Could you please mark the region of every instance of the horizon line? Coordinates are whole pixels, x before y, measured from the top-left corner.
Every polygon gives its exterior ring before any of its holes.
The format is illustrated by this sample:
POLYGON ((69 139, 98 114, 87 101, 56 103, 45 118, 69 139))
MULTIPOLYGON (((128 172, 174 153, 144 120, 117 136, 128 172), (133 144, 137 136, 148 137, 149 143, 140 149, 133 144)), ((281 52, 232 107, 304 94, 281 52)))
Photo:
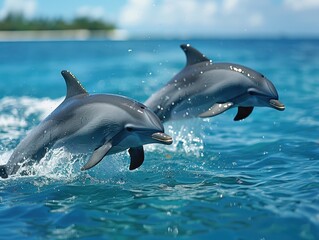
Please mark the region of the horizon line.
POLYGON ((74 30, 53 30, 11 31, 0 31, 0 42, 14 42, 53 41, 104 41, 119 41, 142 40, 193 40, 226 39, 232 39, 236 40, 245 39, 267 40, 284 39, 305 39, 314 40, 319 39, 319 34, 253 34, 255 33, 249 34, 248 33, 242 34, 213 34, 209 35, 205 34, 188 35, 158 34, 129 34, 127 31, 119 29, 111 30, 99 30, 78 29, 74 30))

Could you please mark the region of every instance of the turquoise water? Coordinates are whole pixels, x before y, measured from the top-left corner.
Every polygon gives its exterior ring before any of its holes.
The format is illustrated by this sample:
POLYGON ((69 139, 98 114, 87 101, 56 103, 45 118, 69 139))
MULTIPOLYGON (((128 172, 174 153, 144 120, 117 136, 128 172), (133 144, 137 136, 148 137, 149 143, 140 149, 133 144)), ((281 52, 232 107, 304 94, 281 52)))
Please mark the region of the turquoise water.
MULTIPOLYGON (((319 239, 319 40, 223 40, 196 40, 188 42, 215 61, 235 62, 255 69, 267 76, 277 88, 280 99, 286 106, 286 110, 281 112, 268 108, 258 108, 244 121, 234 122, 235 109, 211 119, 197 119, 165 123, 166 132, 174 137, 174 145, 147 145, 144 164, 136 171, 128 171, 129 156, 125 153, 106 157, 102 162, 90 171, 81 172, 80 168, 85 161, 85 156, 77 156, 59 149, 49 152, 40 164, 34 167, 32 176, 14 177, 0 181, 0 239, 127 239, 166 239, 170 238, 197 239, 319 239)), ((179 49, 180 41, 90 41, 86 42, 0 42, 0 164, 4 164, 19 141, 63 100, 66 85, 59 71, 67 69, 73 72, 89 92, 122 94, 143 102, 183 67, 185 63, 184 53, 179 49)))

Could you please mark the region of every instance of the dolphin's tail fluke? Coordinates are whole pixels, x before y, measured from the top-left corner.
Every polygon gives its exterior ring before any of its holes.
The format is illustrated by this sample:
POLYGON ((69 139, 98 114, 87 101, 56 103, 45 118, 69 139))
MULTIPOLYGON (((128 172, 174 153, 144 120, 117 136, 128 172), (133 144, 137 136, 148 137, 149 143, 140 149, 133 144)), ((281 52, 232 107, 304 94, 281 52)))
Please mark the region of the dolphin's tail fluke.
POLYGON ((6 165, 0 165, 0 177, 3 178, 8 178, 7 169, 6 165))

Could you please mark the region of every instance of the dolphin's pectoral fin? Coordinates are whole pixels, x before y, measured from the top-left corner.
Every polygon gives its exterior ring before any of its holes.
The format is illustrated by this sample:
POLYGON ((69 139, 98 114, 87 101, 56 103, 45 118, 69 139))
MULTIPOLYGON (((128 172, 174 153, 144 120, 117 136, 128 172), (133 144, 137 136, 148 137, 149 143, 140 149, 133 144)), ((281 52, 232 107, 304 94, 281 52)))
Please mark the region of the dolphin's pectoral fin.
POLYGON ((144 161, 144 151, 143 146, 139 146, 139 147, 130 148, 128 152, 129 152, 131 160, 129 170, 133 170, 141 166, 144 161))
POLYGON ((61 73, 63 77, 65 80, 67 86, 67 90, 66 99, 67 99, 74 96, 83 94, 88 95, 87 91, 84 88, 79 81, 70 71, 64 70, 61 73))
POLYGON ((6 165, 0 165, 0 177, 3 178, 8 178, 8 175, 6 165))
POLYGON ((252 112, 254 108, 255 107, 238 107, 238 111, 236 117, 235 115, 234 121, 237 121, 242 120, 249 116, 252 112))
POLYGON ((112 147, 112 146, 111 142, 107 142, 107 143, 101 146, 95 150, 89 160, 81 169, 82 170, 87 170, 93 167, 99 163, 105 156, 112 147))
POLYGON ((225 103, 217 103, 215 104, 205 112, 200 114, 199 117, 202 118, 212 117, 220 114, 231 108, 233 105, 233 103, 231 102, 227 102, 225 103))

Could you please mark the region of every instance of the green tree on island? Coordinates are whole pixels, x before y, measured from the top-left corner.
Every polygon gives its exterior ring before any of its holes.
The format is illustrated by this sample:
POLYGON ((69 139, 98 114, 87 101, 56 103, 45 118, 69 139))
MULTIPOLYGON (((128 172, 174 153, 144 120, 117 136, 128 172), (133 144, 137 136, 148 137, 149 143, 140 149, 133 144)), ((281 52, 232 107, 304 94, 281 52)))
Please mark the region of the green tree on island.
POLYGON ((97 30, 103 30, 110 31, 115 29, 115 25, 111 23, 107 23, 101 20, 97 20, 86 17, 78 17, 70 21, 66 21, 62 19, 47 19, 43 18, 29 19, 25 18, 22 14, 11 14, 13 13, 7 15, 4 19, 0 20, 0 31, 25 31, 48 30, 68 30, 85 29, 94 31, 97 30))

